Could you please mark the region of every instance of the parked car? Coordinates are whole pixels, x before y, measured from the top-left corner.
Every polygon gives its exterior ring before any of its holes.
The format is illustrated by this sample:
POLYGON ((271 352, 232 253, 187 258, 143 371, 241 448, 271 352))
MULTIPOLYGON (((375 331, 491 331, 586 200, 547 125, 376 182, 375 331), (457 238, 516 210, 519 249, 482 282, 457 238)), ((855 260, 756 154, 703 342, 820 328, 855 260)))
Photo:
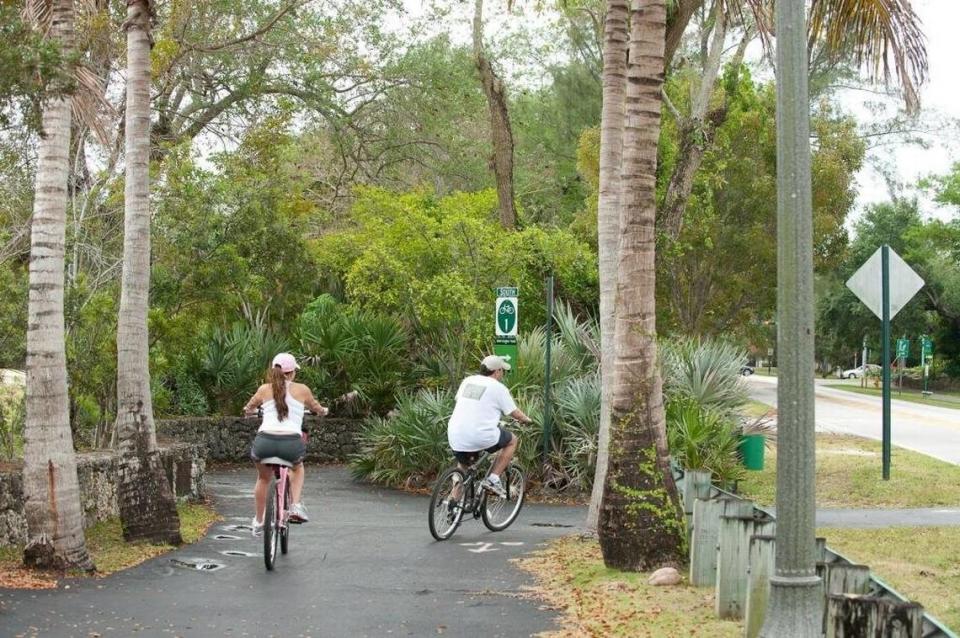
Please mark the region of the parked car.
POLYGON ((851 369, 839 371, 839 377, 842 379, 855 379, 860 378, 866 375, 879 374, 881 370, 881 366, 874 364, 867 364, 865 371, 863 365, 851 369))
POLYGON ((743 365, 740 370, 740 374, 743 376, 749 376, 754 374, 754 368, 749 365, 743 365))

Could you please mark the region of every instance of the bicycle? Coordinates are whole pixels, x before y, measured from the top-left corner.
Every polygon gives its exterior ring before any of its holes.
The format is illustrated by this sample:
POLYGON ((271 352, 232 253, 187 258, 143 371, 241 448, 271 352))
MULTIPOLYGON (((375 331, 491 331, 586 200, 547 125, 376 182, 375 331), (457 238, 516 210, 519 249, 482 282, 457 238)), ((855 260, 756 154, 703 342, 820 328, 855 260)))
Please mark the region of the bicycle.
POLYGON ((288 554, 290 524, 300 523, 290 518, 288 496, 290 492, 289 469, 295 464, 278 457, 266 457, 259 462, 272 468, 274 477, 267 491, 264 518, 264 524, 262 536, 264 545, 264 558, 266 569, 271 572, 274 567, 278 549, 284 555, 288 554))
MULTIPOLYGON (((274 476, 267 490, 263 532, 262 532, 265 568, 269 571, 273 571, 278 551, 285 556, 289 548, 289 533, 291 524, 300 524, 301 521, 291 518, 289 509, 290 503, 288 497, 290 490, 289 470, 295 464, 278 457, 266 457, 258 461, 263 465, 270 467, 273 471, 274 476)), ((330 401, 330 405, 350 402, 356 399, 357 391, 351 391, 330 401)), ((301 435, 305 444, 308 436, 304 431, 301 435)), ((257 415, 262 418, 262 408, 257 408, 257 415)), ((308 409, 305 414, 312 414, 308 409)))
POLYGON ((478 471, 479 462, 487 456, 487 452, 479 452, 472 463, 465 470, 457 466, 447 469, 437 481, 432 494, 428 519, 430 532, 436 540, 442 541, 451 537, 460 524, 465 514, 473 514, 474 519, 481 518, 485 526, 492 532, 503 531, 515 521, 523 505, 525 493, 525 475, 519 467, 511 463, 500 477, 506 494, 504 498, 479 485, 486 473, 478 471))

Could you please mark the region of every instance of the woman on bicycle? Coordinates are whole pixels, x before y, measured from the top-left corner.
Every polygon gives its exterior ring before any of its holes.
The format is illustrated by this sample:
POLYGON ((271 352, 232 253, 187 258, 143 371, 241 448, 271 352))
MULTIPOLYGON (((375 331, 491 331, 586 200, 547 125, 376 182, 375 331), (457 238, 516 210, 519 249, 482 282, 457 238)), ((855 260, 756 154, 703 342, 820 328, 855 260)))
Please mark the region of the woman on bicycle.
POLYGON ((244 407, 245 414, 254 414, 258 407, 262 407, 263 419, 251 449, 251 458, 255 461, 258 474, 255 489, 255 516, 252 523, 254 537, 262 534, 266 496, 273 470, 258 461, 268 457, 278 457, 295 464, 290 473, 290 484, 292 505, 290 515, 292 521, 307 522, 309 518, 301 501, 301 496, 305 475, 302 461, 305 454, 305 445, 302 429, 303 416, 306 408, 320 416, 326 415, 329 411, 315 399, 311 391, 306 385, 294 382, 296 371, 300 367, 290 353, 280 353, 275 356, 266 376, 267 382, 260 386, 244 407))

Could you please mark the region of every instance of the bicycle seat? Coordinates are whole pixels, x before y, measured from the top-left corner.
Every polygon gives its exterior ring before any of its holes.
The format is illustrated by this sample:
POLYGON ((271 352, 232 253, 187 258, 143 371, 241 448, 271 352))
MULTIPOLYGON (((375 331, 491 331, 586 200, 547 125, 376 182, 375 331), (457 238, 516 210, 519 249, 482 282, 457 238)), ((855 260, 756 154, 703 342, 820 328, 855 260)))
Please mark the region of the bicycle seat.
POLYGON ((258 461, 262 464, 269 465, 276 465, 288 467, 293 467, 294 464, 284 459, 277 457, 267 457, 258 461))

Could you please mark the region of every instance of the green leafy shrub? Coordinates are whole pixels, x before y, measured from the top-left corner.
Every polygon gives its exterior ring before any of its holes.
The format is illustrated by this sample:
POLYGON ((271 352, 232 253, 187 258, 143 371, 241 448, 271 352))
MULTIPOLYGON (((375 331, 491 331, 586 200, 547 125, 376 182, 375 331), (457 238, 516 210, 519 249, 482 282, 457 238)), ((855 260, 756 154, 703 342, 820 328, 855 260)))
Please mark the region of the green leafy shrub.
POLYGON ((742 479, 744 470, 738 458, 739 432, 737 422, 728 416, 703 406, 695 399, 687 397, 678 397, 671 400, 666 407, 667 430, 669 449, 674 460, 682 467, 693 470, 710 470, 715 480, 724 483, 742 479))
POLYGON ((288 340, 267 328, 263 319, 245 323, 235 323, 227 329, 214 329, 205 348, 196 359, 192 367, 196 372, 194 380, 208 394, 210 406, 220 414, 238 414, 243 404, 262 382, 266 370, 276 353, 288 350, 288 340))
POLYGON ((371 312, 360 311, 338 303, 327 294, 313 301, 300 316, 297 339, 302 360, 301 380, 322 396, 337 397, 355 389, 374 412, 383 414, 393 406, 397 396, 415 382, 406 332, 397 319, 371 312))
POLYGON ((447 443, 446 426, 454 405, 454 394, 450 391, 437 391, 423 390, 414 394, 408 394, 401 397, 393 413, 387 417, 374 416, 367 420, 366 428, 360 438, 361 450, 352 461, 352 468, 355 476, 388 485, 424 485, 425 481, 450 464, 451 457, 447 443))
POLYGON ((665 395, 668 401, 678 397, 684 397, 695 401, 704 408, 726 415, 735 415, 748 401, 747 389, 740 374, 740 368, 746 361, 746 352, 734 345, 723 341, 706 339, 682 338, 676 340, 664 341, 660 343, 665 395))
MULTIPOLYGON (((596 462, 596 440, 599 422, 600 384, 594 351, 596 330, 594 321, 576 321, 570 309, 564 309, 566 324, 552 342, 552 389, 554 410, 547 454, 549 463, 543 464, 544 442, 543 400, 545 333, 543 329, 534 329, 520 336, 518 346, 519 365, 506 379, 518 405, 534 421, 530 424, 510 423, 506 426, 520 438, 520 444, 515 459, 531 478, 555 488, 589 489, 596 462)), ((389 485, 423 485, 454 462, 447 444, 446 426, 454 404, 453 383, 444 389, 405 395, 391 416, 368 419, 362 438, 361 450, 351 462, 357 477, 389 485)))

